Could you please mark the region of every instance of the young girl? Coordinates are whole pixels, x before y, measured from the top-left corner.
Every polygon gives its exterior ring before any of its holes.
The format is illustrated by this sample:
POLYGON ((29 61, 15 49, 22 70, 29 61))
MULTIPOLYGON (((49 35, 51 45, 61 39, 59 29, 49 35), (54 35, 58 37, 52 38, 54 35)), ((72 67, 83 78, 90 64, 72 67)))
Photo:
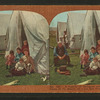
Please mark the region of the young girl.
POLYGON ((29 53, 29 48, 27 40, 24 40, 23 43, 22 49, 22 53, 24 53, 24 49, 27 49, 29 53))
POLYGON ((6 64, 6 69, 11 68, 12 64, 15 63, 14 58, 15 60, 14 51, 12 49, 9 54, 6 58, 7 59, 6 64))
POLYGON ((82 68, 90 61, 88 60, 89 58, 88 50, 84 50, 84 54, 81 55, 81 68, 82 68))

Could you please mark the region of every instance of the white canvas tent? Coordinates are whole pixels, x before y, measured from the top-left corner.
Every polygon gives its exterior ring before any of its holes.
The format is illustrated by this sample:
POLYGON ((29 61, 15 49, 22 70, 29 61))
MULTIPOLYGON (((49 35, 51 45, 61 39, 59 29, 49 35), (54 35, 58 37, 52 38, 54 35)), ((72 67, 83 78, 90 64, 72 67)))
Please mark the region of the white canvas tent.
POLYGON ((11 15, 12 14, 4 14, 0 13, 0 50, 6 50, 6 46, 7 44, 5 42, 6 35, 7 27, 8 27, 11 15))
POLYGON ((87 49, 89 52, 92 46, 95 47, 96 47, 98 39, 100 39, 100 11, 96 11, 90 10, 88 11, 87 12, 84 25, 82 31, 82 45, 80 54, 82 54, 85 49, 87 49))
POLYGON ((7 32, 7 41, 8 43, 6 51, 6 55, 8 54, 10 50, 14 50, 15 54, 16 52, 16 48, 18 47, 22 47, 22 42, 27 39, 29 47, 30 55, 35 61, 35 66, 38 73, 44 74, 48 74, 49 72, 49 47, 48 43, 49 39, 49 26, 45 18, 42 16, 34 12, 22 11, 13 11, 12 17, 11 17, 9 26, 7 32))
POLYGON ((69 12, 68 15, 67 23, 67 27, 68 41, 70 45, 70 47, 69 45, 70 49, 80 49, 81 47, 80 37, 82 28, 84 22, 85 14, 83 13, 69 12), (78 40, 75 40, 76 39, 78 40))
POLYGON ((66 32, 67 29, 66 29, 67 28, 67 23, 66 22, 59 22, 57 23, 57 34, 56 33, 57 42, 60 41, 64 44, 64 41, 67 41, 67 37, 64 38, 64 32, 66 32), (65 39, 65 40, 64 40, 65 39))

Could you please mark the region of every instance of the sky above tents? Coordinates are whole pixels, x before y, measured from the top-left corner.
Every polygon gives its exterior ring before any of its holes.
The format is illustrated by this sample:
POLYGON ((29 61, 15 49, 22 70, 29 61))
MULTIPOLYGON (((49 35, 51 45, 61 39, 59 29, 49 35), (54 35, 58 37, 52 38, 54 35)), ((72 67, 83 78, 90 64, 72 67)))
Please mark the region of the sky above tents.
MULTIPOLYGON (((55 16, 51 22, 50 25, 50 27, 57 27, 57 22, 67 22, 67 16, 68 12, 64 12, 62 13, 61 13, 55 16)), ((78 11, 69 11, 71 12, 82 13, 86 13, 86 10, 82 10, 78 11)))
POLYGON ((7 14, 12 14, 13 11, 0 11, 0 13, 7 14))

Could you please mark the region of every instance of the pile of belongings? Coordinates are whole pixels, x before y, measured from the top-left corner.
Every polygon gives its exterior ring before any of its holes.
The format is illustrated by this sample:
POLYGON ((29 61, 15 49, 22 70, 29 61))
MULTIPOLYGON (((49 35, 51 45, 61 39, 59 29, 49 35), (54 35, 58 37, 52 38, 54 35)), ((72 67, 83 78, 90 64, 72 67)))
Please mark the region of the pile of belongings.
POLYGON ((60 69, 57 69, 57 71, 59 74, 70 75, 72 73, 70 71, 66 69, 66 65, 62 65, 58 68, 60 69))

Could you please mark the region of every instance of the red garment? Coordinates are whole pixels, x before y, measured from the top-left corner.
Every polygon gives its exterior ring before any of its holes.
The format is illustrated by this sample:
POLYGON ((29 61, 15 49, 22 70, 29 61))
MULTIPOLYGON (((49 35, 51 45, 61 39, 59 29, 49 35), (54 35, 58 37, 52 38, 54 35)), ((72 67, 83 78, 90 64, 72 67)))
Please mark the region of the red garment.
POLYGON ((22 53, 24 53, 24 49, 28 49, 28 53, 29 52, 29 48, 28 45, 23 45, 22 49, 22 53))
POLYGON ((9 66, 13 64, 14 62, 15 56, 10 54, 5 58, 7 58, 6 65, 10 65, 9 66))
POLYGON ((82 54, 81 57, 81 63, 82 65, 86 65, 87 64, 89 60, 87 59, 89 59, 89 55, 82 54))
POLYGON ((96 48, 96 52, 100 47, 100 45, 97 45, 96 48))

